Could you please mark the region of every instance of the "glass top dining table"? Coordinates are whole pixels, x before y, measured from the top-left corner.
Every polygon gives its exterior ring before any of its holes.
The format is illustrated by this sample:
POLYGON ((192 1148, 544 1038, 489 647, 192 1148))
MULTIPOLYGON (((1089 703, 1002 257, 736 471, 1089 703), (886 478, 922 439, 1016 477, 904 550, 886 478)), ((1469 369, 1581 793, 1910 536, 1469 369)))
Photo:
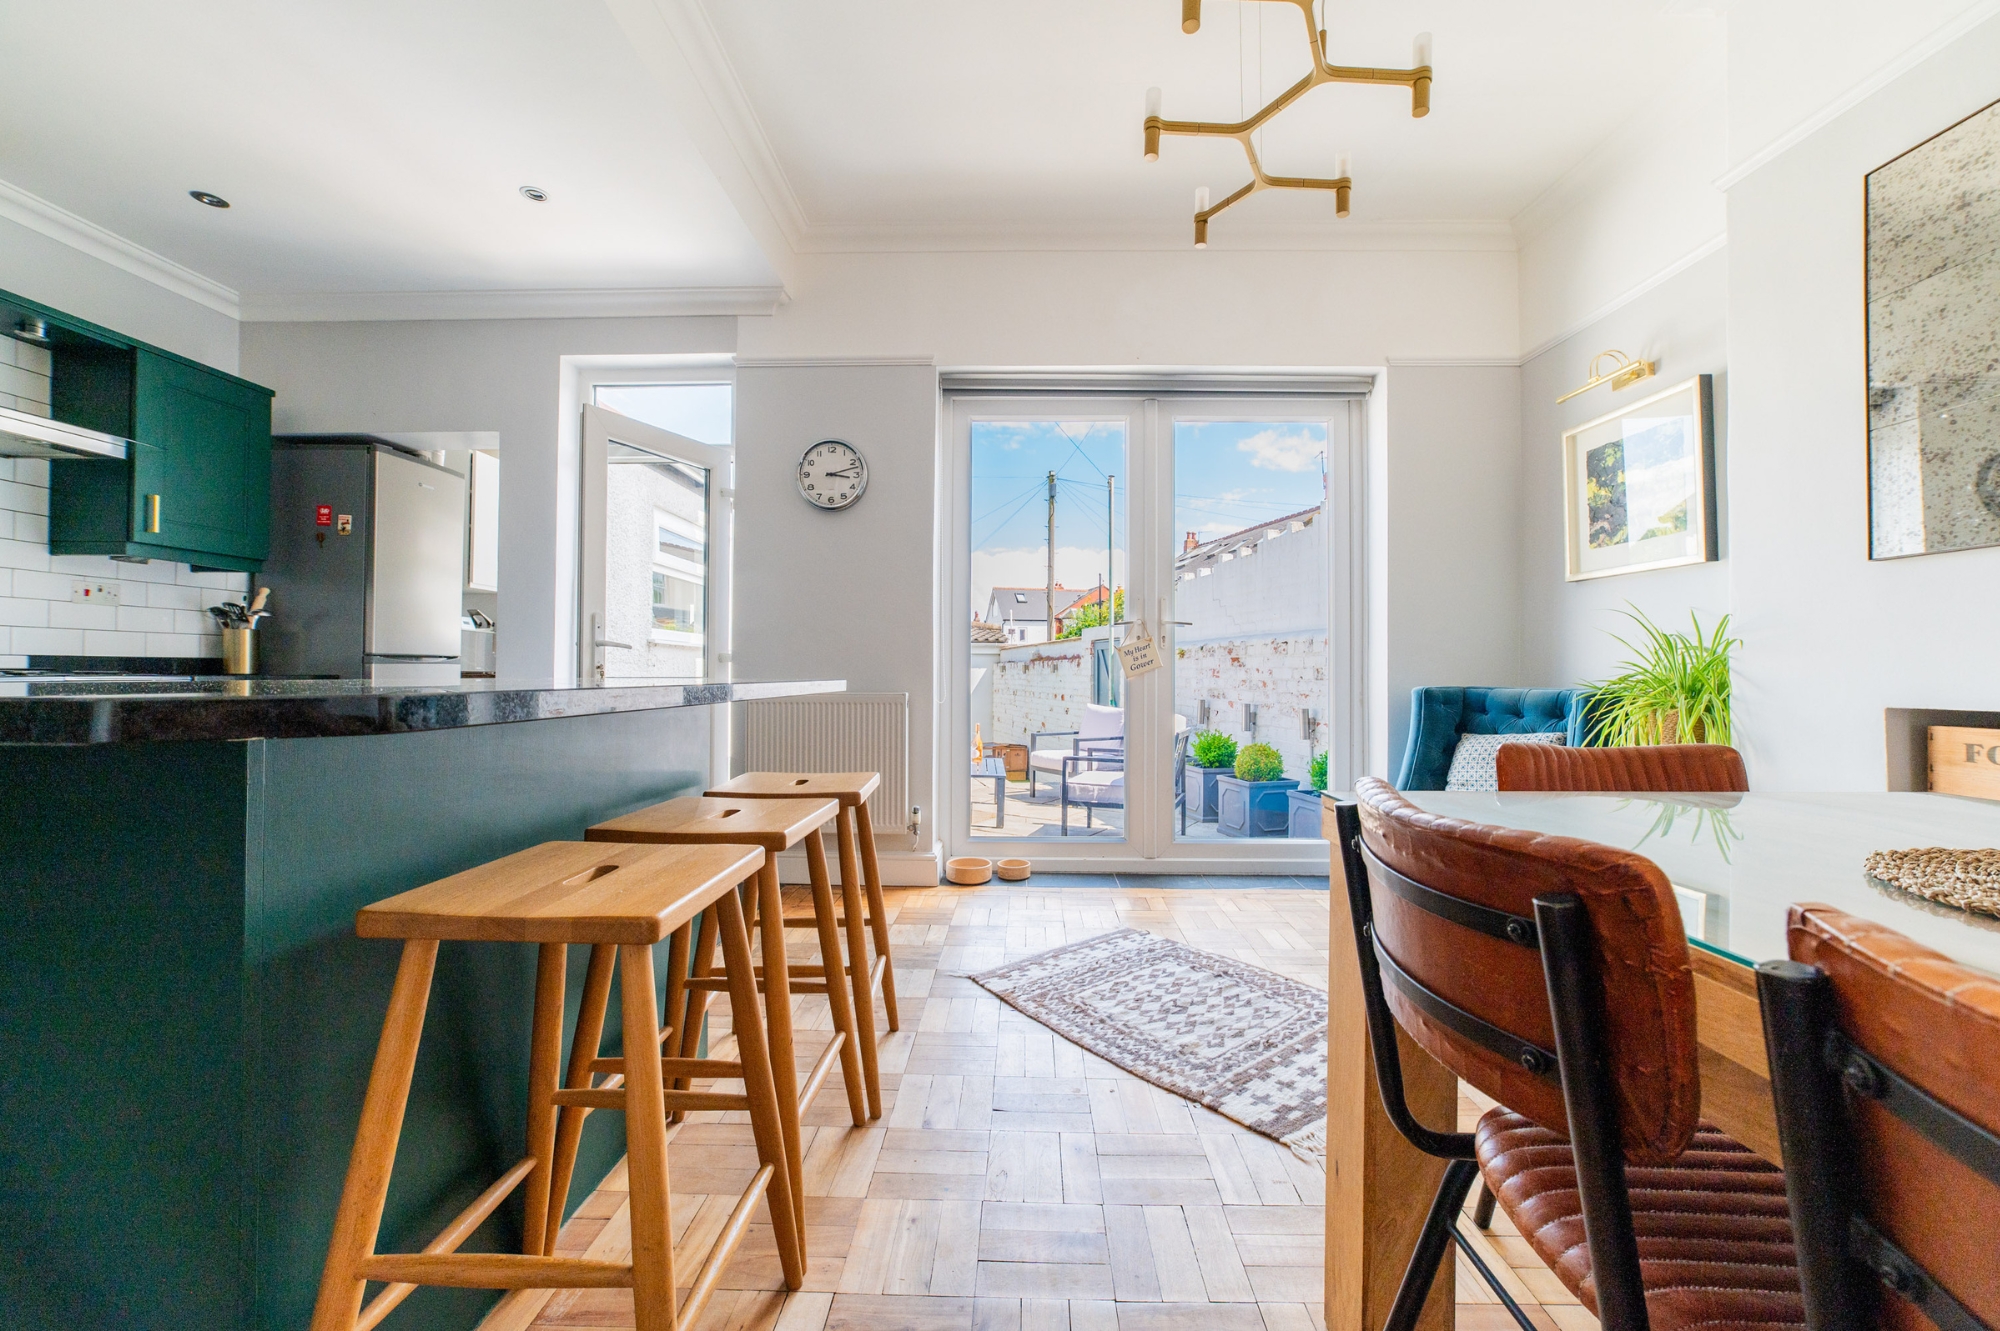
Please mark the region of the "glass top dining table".
POLYGON ((1411 791, 1404 796, 1426 811, 1483 823, 1580 838, 1636 851, 1654 861, 1674 885, 1691 943, 1746 965, 1787 957, 1786 914, 1792 903, 1817 901, 1894 928, 1960 963, 2000 975, 2000 921, 1932 903, 1872 882, 1862 864, 1873 851, 1925 847, 2000 848, 2000 803, 1929 793, 1630 795, 1411 791))

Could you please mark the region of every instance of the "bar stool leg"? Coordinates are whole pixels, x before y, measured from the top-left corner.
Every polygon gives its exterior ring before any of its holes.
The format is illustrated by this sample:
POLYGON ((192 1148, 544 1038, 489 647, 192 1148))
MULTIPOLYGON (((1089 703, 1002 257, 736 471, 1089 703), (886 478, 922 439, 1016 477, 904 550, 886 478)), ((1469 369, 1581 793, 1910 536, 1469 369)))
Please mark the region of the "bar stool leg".
POLYGON ((835 1029, 847 1035, 840 1056, 853 1125, 861 1127, 869 1120, 862 1047, 850 986, 842 985, 842 954, 823 844, 816 830, 805 838, 816 925, 826 987, 835 1029))
MULTIPOLYGON (((695 925, 692 921, 670 935, 668 971, 665 990, 665 1015, 666 1027, 661 1040, 663 1048, 671 1056, 680 1055, 687 1027, 689 959, 695 925)), ((669 1089, 682 1089, 692 1084, 689 1078, 676 1077, 667 1081, 669 1089)), ((680 1122, 686 1115, 681 1111, 672 1111, 669 1116, 669 1122, 680 1122)))
POLYGON ((755 1138, 762 1158, 791 1167, 774 1169, 766 1197, 787 1289, 800 1290, 805 1280, 806 1258, 801 1205, 793 1192, 792 1177, 798 1166, 787 1153, 781 1117, 785 1099, 773 1075, 769 1046, 757 1017, 757 984, 742 909, 736 893, 728 892, 719 897, 712 911, 720 932, 731 995, 732 1019, 755 1138))
MULTIPOLYGON (((860 889, 855 877, 843 876, 842 903, 846 918, 848 939, 847 973, 850 979, 854 1006, 854 1038, 859 1044, 860 1061, 867 1097, 869 1119, 879 1118, 883 1113, 874 1023, 873 995, 860 889)), ((824 846, 816 832, 805 837, 809 869, 815 883, 827 880, 827 868, 824 846)), ((830 999, 838 981, 839 953, 837 949, 824 959, 830 999)))
MULTIPOLYGON (((625 1113, 632 1236, 632 1272, 636 1331, 676 1331, 675 1286, 672 1248, 663 1071, 660 1059, 649 1054, 647 1034, 629 1043, 626 1060, 625 1113)), ((620 945, 622 1023, 628 1033, 655 1033, 659 1030, 652 949, 647 945, 620 945)))
POLYGON ((799 1090, 781 890, 775 858, 767 855, 758 875, 758 910, 763 958, 767 1041, 794 1210, 802 1239, 804 1231, 802 1158, 802 1132, 799 1113, 799 1090))
MULTIPOLYGON (((589 1065, 599 1054, 616 954, 613 944, 592 945, 564 1087, 572 1089, 589 1088, 593 1080, 589 1065)), ((565 1106, 558 1112, 551 1186, 541 1252, 552 1256, 559 1234, 587 1110, 565 1106)))
POLYGON ((411 939, 405 943, 368 1086, 311 1325, 311 1331, 351 1331, 359 1315, 366 1284, 359 1268, 374 1252, 418 1050, 438 948, 437 940, 411 939))
POLYGON ((861 853, 871 921, 877 955, 884 959, 882 993, 889 1028, 892 1032, 900 1030, 900 1024, 888 923, 881 876, 869 809, 865 800, 856 804, 861 853))
POLYGON ((548 1226, 557 1124, 552 1095, 557 1089, 561 1062, 566 973, 566 944, 539 945, 531 1040, 525 1146, 536 1163, 525 1184, 522 1253, 534 1257, 552 1252, 553 1245, 548 1226))
MULTIPOLYGON (((694 1058, 698 1050, 711 991, 704 989, 689 989, 678 1054, 681 1058, 694 1058)), ((704 913, 696 924, 692 963, 689 974, 695 979, 712 978, 716 943, 714 922, 709 913, 704 913)))

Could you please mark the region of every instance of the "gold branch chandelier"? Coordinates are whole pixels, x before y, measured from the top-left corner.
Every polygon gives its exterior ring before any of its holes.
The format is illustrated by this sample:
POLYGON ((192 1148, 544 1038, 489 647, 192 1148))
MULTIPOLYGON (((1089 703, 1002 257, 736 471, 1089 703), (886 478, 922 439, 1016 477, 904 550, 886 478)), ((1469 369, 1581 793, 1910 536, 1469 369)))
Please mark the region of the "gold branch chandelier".
MULTIPOLYGON (((1211 206, 1206 185, 1196 191, 1195 248, 1206 248, 1208 223, 1212 217, 1254 193, 1267 189, 1333 190, 1337 217, 1346 218, 1350 210, 1351 177, 1349 159, 1343 152, 1336 159, 1335 178, 1273 176, 1264 170, 1253 136, 1258 129, 1313 88, 1326 83, 1398 84, 1412 89, 1412 116, 1425 117, 1430 109, 1432 37, 1428 32, 1416 35, 1411 69, 1335 66, 1327 61, 1327 30, 1314 24, 1313 0, 1263 0, 1294 5, 1302 11, 1312 52, 1313 69, 1249 118, 1233 123, 1165 120, 1160 115, 1160 88, 1147 90, 1144 149, 1146 161, 1158 160, 1161 135, 1233 138, 1242 146, 1253 175, 1252 181, 1211 206)), ((1201 0, 1182 0, 1182 31, 1191 34, 1199 30, 1201 0)))

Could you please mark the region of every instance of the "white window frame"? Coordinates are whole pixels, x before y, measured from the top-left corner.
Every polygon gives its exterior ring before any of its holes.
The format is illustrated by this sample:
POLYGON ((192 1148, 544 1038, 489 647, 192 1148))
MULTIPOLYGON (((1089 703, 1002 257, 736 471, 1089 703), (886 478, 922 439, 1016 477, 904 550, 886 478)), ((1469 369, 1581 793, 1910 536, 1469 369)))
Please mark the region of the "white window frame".
MULTIPOLYGON (((1172 423, 1177 419, 1328 421, 1328 538, 1329 791, 1349 789, 1364 769, 1369 742, 1366 666, 1369 398, 1352 392, 1253 392, 1220 394, 1130 393, 1035 395, 1033 392, 946 391, 941 566, 946 572, 939 623, 960 626, 970 623, 970 429, 973 421, 1127 419, 1127 616, 1142 610, 1169 663, 1173 658, 1172 595, 1174 497, 1172 423)), ((965 691, 971 668, 970 634, 958 627, 945 647, 948 687, 942 700, 941 828, 948 855, 1028 856, 1044 871, 1214 874, 1222 871, 1323 876, 1329 868, 1325 841, 1254 838, 1223 842, 1176 841, 1170 771, 1173 668, 1126 679, 1126 833, 1125 840, 975 837, 971 814, 972 782, 958 775, 971 748, 971 709, 965 691)))

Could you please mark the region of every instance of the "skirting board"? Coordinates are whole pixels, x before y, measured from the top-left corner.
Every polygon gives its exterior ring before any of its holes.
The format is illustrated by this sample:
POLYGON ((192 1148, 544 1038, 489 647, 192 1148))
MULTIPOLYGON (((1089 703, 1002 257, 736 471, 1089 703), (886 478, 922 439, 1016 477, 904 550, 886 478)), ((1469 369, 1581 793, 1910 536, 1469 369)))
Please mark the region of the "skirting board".
MULTIPOLYGON (((941 855, 934 849, 928 852, 917 850, 888 850, 879 848, 877 858, 884 885, 892 887, 933 887, 939 884, 942 868, 941 855)), ((788 884, 802 884, 808 881, 807 862, 802 850, 779 854, 778 860, 781 882, 788 884)), ((834 846, 828 844, 829 868, 838 883, 839 865, 834 846)))

